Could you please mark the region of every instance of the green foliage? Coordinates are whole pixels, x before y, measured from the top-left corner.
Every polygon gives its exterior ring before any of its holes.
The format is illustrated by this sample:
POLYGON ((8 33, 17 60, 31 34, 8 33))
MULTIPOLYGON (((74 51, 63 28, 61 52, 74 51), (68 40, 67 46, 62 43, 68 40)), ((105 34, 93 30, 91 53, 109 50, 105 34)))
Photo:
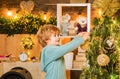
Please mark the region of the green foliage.
POLYGON ((85 56, 88 58, 90 67, 87 69, 83 69, 83 73, 81 74, 80 79, 112 79, 113 77, 117 77, 114 79, 118 79, 119 72, 118 70, 119 66, 118 64, 120 63, 119 58, 120 40, 120 36, 119 38, 120 30, 120 25, 119 27, 120 21, 118 17, 110 17, 104 16, 106 17, 99 18, 95 18, 93 21, 94 28, 91 31, 90 39, 89 43, 90 41, 89 47, 86 52, 87 55, 85 56), (97 61, 97 57, 102 53, 103 53, 107 55, 110 59, 110 61, 107 65, 103 66, 100 66, 97 61), (108 49, 105 48, 109 46, 106 43, 106 39, 107 41, 108 37, 112 37, 114 39, 113 43, 114 47, 112 49, 112 47, 108 49))
POLYGON ((57 18, 50 17, 49 21, 46 23, 49 24, 57 25, 57 20, 56 22, 57 18))
POLYGON ((8 19, 4 17, 0 17, 0 34, 8 34, 8 36, 16 34, 36 34, 40 26, 44 25, 45 24, 51 24, 56 25, 57 21, 56 23, 56 18, 52 17, 47 21, 49 22, 45 22, 42 17, 41 15, 33 16, 35 15, 30 14, 28 15, 24 15, 21 17, 17 19, 8 19))
POLYGON ((9 29, 11 29, 10 25, 11 21, 3 17, 0 17, 0 32, 3 33, 8 33, 9 29))

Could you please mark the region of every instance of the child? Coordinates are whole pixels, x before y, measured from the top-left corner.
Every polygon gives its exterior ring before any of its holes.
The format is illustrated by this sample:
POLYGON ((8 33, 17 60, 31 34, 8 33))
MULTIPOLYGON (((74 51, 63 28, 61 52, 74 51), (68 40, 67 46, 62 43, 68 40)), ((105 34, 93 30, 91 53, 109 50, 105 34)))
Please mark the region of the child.
POLYGON ((64 60, 63 56, 67 53, 71 51, 72 51, 78 47, 82 44, 83 44, 86 39, 88 39, 89 35, 90 34, 86 32, 82 32, 77 35, 72 41, 64 45, 59 46, 59 39, 60 41, 59 37, 60 31, 57 27, 58 26, 50 25, 45 25, 41 27, 38 32, 37 35, 39 43, 45 48, 42 49, 41 58, 41 62, 40 60, 41 66, 42 71, 46 72, 46 74, 45 78, 48 79, 66 79, 66 71, 65 67, 64 60))

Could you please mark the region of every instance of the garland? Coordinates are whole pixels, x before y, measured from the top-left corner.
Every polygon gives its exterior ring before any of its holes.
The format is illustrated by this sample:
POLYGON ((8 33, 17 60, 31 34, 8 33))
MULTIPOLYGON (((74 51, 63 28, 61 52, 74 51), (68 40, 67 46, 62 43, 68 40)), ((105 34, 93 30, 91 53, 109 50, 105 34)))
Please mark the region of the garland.
POLYGON ((56 25, 57 24, 56 19, 57 18, 52 17, 48 18, 50 19, 46 21, 44 20, 43 19, 41 15, 34 16, 36 15, 28 14, 30 15, 24 15, 21 17, 17 19, 9 19, 4 17, 0 17, 0 34, 7 34, 9 36, 16 34, 36 34, 40 26, 43 26, 45 24, 51 24, 56 25))

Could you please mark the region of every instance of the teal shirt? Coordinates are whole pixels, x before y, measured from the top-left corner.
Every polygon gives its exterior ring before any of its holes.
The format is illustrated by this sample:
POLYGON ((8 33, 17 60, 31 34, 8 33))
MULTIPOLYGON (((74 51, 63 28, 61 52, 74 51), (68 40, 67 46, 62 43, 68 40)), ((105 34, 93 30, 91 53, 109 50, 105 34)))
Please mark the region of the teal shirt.
POLYGON ((41 55, 41 62, 40 60, 41 66, 41 70, 45 72, 46 72, 46 74, 45 78, 48 79, 66 79, 66 71, 65 67, 64 60, 63 56, 67 53, 74 50, 82 44, 84 43, 84 41, 83 37, 77 38, 79 37, 75 37, 72 41, 64 45, 58 46, 51 45, 47 45, 47 46, 43 48, 41 55))

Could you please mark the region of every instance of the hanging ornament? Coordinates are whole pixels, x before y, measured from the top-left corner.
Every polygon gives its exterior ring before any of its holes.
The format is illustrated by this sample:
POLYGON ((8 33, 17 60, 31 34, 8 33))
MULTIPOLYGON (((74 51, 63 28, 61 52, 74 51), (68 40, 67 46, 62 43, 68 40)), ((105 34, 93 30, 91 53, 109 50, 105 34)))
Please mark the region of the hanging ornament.
POLYGON ((114 43, 115 41, 113 37, 111 36, 107 37, 104 41, 104 48, 110 52, 111 53, 113 53, 115 49, 115 44, 114 43))
POLYGON ((20 6, 23 11, 27 13, 31 13, 32 9, 33 11, 34 6, 34 2, 31 0, 27 1, 22 1, 20 2, 20 6))
POLYGON ((114 42, 114 39, 112 38, 108 38, 110 39, 107 39, 106 43, 107 43, 109 47, 113 47, 112 46, 114 42))
POLYGON ((97 61, 100 66, 105 66, 110 62, 110 58, 105 54, 101 54, 97 57, 97 61))
POLYGON ((105 54, 104 53, 103 48, 99 50, 100 55, 97 57, 97 61, 100 66, 105 66, 110 62, 110 58, 105 54))
POLYGON ((94 0, 93 5, 95 7, 101 9, 102 13, 101 11, 102 16, 107 16, 111 17, 112 16, 116 13, 119 8, 120 10, 120 4, 119 0, 94 0))

